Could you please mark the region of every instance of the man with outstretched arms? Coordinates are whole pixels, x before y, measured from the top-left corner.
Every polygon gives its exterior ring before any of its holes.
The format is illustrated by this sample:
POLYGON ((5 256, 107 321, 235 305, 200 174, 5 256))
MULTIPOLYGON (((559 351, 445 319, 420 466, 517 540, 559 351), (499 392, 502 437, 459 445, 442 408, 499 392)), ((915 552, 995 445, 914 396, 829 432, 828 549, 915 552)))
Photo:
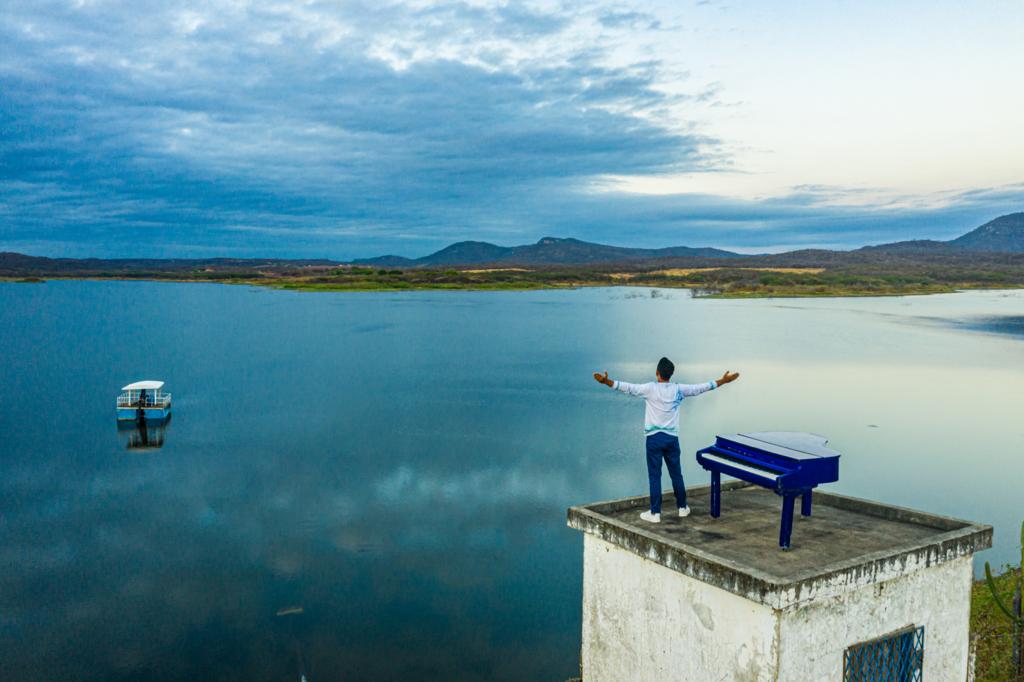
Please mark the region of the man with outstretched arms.
POLYGON ((689 516, 690 511, 686 501, 686 493, 680 463, 680 448, 678 438, 679 407, 684 398, 695 396, 736 380, 740 374, 727 372, 719 379, 698 384, 676 384, 669 381, 674 371, 674 364, 664 356, 657 365, 656 382, 635 384, 609 379, 607 371, 602 374, 594 373, 595 380, 628 395, 644 397, 646 403, 645 416, 646 452, 650 491, 650 510, 640 513, 641 520, 660 524, 662 495, 661 488, 662 459, 668 469, 677 503, 679 517, 689 516))

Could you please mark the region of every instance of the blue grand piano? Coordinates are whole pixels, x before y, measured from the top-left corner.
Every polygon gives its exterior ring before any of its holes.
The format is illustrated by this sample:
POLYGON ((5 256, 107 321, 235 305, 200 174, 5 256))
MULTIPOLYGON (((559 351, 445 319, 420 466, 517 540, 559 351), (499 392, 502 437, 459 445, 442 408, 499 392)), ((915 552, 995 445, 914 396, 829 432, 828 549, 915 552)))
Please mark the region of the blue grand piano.
POLYGON ((794 432, 756 432, 717 436, 715 443, 695 453, 698 463, 711 473, 712 480, 710 513, 712 517, 720 517, 721 491, 721 473, 771 489, 783 498, 779 545, 784 551, 790 547, 795 497, 801 496, 801 512, 803 516, 811 516, 812 489, 820 484, 837 481, 840 454, 826 446, 828 439, 814 434, 794 432))

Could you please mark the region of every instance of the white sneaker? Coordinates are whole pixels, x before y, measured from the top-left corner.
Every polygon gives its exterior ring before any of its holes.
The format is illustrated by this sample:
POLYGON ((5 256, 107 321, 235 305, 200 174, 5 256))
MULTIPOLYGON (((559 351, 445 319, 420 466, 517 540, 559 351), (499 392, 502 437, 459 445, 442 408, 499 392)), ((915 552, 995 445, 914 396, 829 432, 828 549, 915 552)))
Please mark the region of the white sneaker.
POLYGON ((690 515, 690 509, 687 505, 678 509, 678 516, 682 518, 682 517, 686 517, 690 515))
POLYGON ((641 520, 651 523, 660 523, 661 519, 660 513, 653 513, 649 511, 643 511, 640 515, 641 520))

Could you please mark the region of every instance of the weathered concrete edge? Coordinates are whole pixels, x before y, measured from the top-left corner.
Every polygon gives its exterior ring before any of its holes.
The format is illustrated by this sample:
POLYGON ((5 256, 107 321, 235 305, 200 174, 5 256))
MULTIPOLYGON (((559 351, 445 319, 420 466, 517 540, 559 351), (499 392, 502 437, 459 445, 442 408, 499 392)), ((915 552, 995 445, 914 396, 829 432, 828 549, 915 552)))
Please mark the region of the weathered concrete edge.
MULTIPOLYGON (((636 496, 568 508, 567 522, 570 527, 595 536, 663 566, 751 600, 781 610, 811 599, 823 598, 894 578, 911 571, 950 561, 992 547, 992 526, 832 493, 815 492, 816 503, 896 521, 921 525, 947 531, 921 541, 836 563, 787 579, 713 555, 609 517, 603 514, 644 505, 648 496, 636 496)), ((741 481, 722 483, 722 492, 749 487, 748 483, 741 481)), ((710 485, 686 489, 694 493, 708 491, 710 485)))
POLYGON ((794 576, 791 584, 780 595, 779 608, 797 606, 806 601, 834 596, 856 589, 894 579, 912 572, 972 555, 976 552, 991 547, 992 526, 972 525, 967 528, 951 531, 910 544, 894 550, 885 550, 831 565, 810 573, 794 576))
POLYGON ((782 585, 776 584, 768 574, 726 560, 654 535, 641 529, 636 529, 582 507, 569 508, 568 525, 644 558, 681 573, 759 603, 771 603, 774 595, 778 595, 782 585))
MULTIPOLYGON (((607 517, 605 513, 646 505, 650 497, 643 495, 571 507, 567 511, 567 525, 671 569, 759 603, 773 603, 786 583, 771 574, 705 552, 699 549, 654 534, 641 528, 607 517)), ((752 485, 743 481, 722 482, 722 491, 744 488, 752 485)), ((687 488, 688 493, 707 492, 710 485, 687 488)), ((666 492, 666 497, 671 498, 671 494, 666 492)))
MULTIPOLYGON (((919 525, 946 531, 917 542, 824 566, 820 569, 792 576, 793 583, 804 583, 829 577, 842 572, 870 566, 877 572, 885 562, 897 560, 901 562, 901 573, 909 569, 909 559, 920 559, 925 567, 991 548, 993 529, 991 525, 979 524, 965 520, 833 493, 815 492, 815 503, 894 521, 919 525)), ((880 577, 869 582, 878 582, 887 578, 880 577)))

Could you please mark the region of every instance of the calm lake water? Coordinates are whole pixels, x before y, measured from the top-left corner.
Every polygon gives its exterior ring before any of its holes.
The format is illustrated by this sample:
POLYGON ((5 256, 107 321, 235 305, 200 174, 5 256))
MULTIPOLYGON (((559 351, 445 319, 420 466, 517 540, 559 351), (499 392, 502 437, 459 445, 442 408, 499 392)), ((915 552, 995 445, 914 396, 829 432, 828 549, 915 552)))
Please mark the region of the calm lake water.
POLYGON ((912 298, 725 301, 690 299, 686 292, 619 289, 494 293, 310 294, 221 285, 111 282, 0 285, 0 679, 298 680, 300 666, 310 680, 564 680, 578 671, 582 538, 564 525, 567 505, 646 492, 641 403, 597 385, 589 374, 598 369, 632 381, 648 381, 661 354, 677 362, 677 380, 697 382, 739 369, 740 382, 686 402, 681 423, 688 485, 708 482, 691 455, 720 431, 803 430, 825 434, 843 455, 837 491, 995 524, 995 548, 979 557, 1000 565, 1016 556, 1015 531, 1024 514, 1024 292, 981 292, 912 298), (128 448, 132 434, 117 431, 113 406, 120 385, 143 378, 165 379, 174 396, 173 418, 158 449, 128 448))

